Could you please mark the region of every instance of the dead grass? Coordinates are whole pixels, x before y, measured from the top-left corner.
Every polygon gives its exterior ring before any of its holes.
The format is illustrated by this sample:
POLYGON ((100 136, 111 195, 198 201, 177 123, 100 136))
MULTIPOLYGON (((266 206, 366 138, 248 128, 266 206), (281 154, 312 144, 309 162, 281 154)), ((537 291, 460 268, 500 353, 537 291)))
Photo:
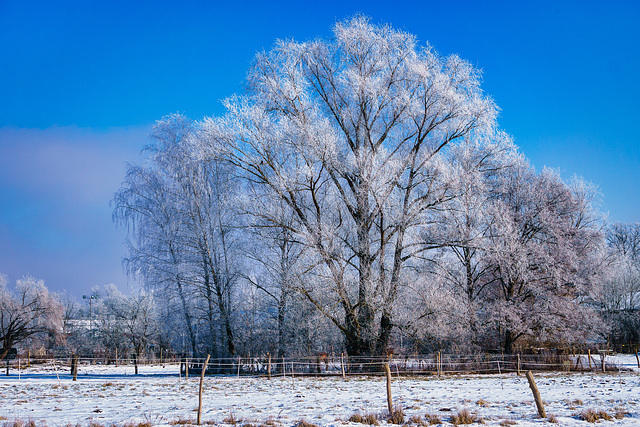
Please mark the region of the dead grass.
POLYGON ((187 419, 180 419, 178 420, 174 420, 169 422, 170 425, 187 425, 196 424, 196 422, 195 420, 187 419))
POLYGON ((514 420, 509 420, 505 419, 500 422, 499 425, 505 427, 516 425, 518 423, 514 420))
POLYGON ((395 424, 399 425, 404 423, 405 419, 405 415, 401 408, 394 408, 393 412, 388 416, 387 421, 388 423, 395 424))
POLYGON ((621 408, 617 408, 615 413, 613 417, 619 420, 622 419, 628 415, 628 412, 621 408))
POLYGON ((295 424, 295 427, 320 427, 315 424, 307 422, 305 419, 301 419, 298 423, 295 424))
POLYGON ((603 410, 596 411, 596 410, 590 408, 578 414, 579 418, 590 423, 594 423, 600 420, 612 421, 613 417, 603 410))
POLYGON ((3 424, 3 427, 37 427, 34 421, 32 420, 25 422, 21 420, 15 420, 3 424))
POLYGON ((451 416, 451 423, 455 425, 471 424, 476 423, 481 423, 484 421, 476 415, 472 413, 466 409, 462 409, 455 415, 451 416))
POLYGON ((369 425, 375 425, 375 426, 379 425, 378 419, 377 419, 376 415, 372 414, 368 414, 362 415, 358 413, 356 413, 351 416, 348 420, 348 421, 358 423, 369 425))
POLYGON ((429 413, 425 414, 425 420, 428 425, 435 425, 442 424, 442 422, 441 418, 437 415, 433 414, 427 414, 429 413))
POLYGON ((487 407, 489 406, 489 402, 488 402, 483 399, 481 399, 476 402, 477 405, 483 407, 487 407))
POLYGON ((235 425, 243 421, 241 420, 243 419, 236 419, 233 413, 231 412, 230 412, 228 417, 227 417, 224 419, 223 420, 224 423, 235 425))
POLYGON ((555 417, 556 416, 551 414, 547 416, 547 420, 551 423, 557 424, 558 422, 557 418, 555 417))

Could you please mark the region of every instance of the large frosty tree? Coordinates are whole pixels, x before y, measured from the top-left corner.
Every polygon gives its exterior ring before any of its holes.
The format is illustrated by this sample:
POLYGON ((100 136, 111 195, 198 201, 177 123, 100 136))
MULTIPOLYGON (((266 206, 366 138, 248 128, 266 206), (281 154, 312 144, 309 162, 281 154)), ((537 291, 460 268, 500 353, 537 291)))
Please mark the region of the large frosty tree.
MULTIPOLYGON (((206 120, 203 127, 213 155, 228 159, 243 172, 246 179, 264 188, 263 197, 282 201, 294 215, 294 221, 283 225, 279 212, 265 210, 254 213, 277 227, 287 227, 296 241, 303 245, 308 274, 297 290, 338 327, 344 336, 346 349, 350 355, 382 354, 387 348, 394 323, 399 295, 410 277, 412 264, 428 248, 420 237, 420 230, 444 201, 453 196, 446 180, 449 170, 440 155, 450 142, 471 133, 490 135, 495 131, 496 106, 480 91, 480 72, 457 56, 441 57, 430 48, 418 46, 414 37, 386 26, 373 26, 366 18, 358 17, 335 26, 333 40, 302 43, 281 40, 272 51, 260 54, 250 72, 247 94, 227 100, 227 115, 206 120)), ((278 207, 278 203, 261 204, 278 207)))

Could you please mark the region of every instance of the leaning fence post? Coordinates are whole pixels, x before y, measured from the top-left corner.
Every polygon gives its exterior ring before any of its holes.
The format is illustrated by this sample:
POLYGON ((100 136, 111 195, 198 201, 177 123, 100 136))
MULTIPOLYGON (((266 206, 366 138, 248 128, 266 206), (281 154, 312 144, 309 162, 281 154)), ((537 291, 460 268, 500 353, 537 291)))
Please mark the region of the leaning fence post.
POLYGON ((526 376, 528 380, 530 388, 531 388, 537 408, 539 416, 542 418, 546 418, 546 414, 540 394, 533 377, 531 371, 527 371, 526 376))
POLYGON ((391 417, 393 414, 393 407, 391 389, 391 374, 390 370, 389 365, 388 363, 384 363, 384 367, 386 375, 387 395, 388 410, 391 417))
POLYGON ((202 397, 203 383, 206 369, 208 362, 210 358, 210 355, 208 354, 205 361, 203 366, 202 369, 199 387, 199 400, 197 416, 197 425, 201 425, 201 421, 202 401, 202 397))
POLYGON ((640 367, 640 359, 638 355, 638 350, 636 347, 635 352, 635 356, 637 361, 637 365, 639 369, 640 367))

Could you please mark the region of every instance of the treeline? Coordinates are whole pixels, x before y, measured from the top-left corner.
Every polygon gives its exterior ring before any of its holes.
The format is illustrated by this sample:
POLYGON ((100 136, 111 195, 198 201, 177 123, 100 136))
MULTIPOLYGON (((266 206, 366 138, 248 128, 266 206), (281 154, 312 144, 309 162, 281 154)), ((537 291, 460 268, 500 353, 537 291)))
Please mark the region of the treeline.
POLYGON ((359 17, 335 25, 333 40, 302 43, 280 40, 272 50, 259 54, 249 72, 245 92, 224 101, 225 114, 196 121, 180 115, 167 116, 155 125, 143 164, 130 164, 123 184, 112 200, 115 224, 128 230, 126 271, 145 285, 143 290, 123 300, 153 299, 153 317, 164 346, 195 355, 229 356, 270 352, 277 356, 336 351, 353 355, 381 355, 389 351, 502 351, 511 354, 516 348, 557 347, 604 340, 637 343, 638 305, 638 226, 609 226, 597 210, 598 190, 580 179, 563 180, 556 170, 535 171, 497 124, 498 107, 480 88, 481 72, 456 56, 442 57, 427 46, 418 46, 413 36, 359 17))

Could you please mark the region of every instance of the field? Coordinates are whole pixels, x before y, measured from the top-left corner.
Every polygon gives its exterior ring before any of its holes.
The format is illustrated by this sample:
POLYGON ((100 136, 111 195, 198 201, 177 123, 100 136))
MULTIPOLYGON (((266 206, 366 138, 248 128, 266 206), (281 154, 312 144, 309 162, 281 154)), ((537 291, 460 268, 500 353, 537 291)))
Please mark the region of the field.
MULTIPOLYGON (((539 419, 526 377, 513 374, 428 377, 393 377, 392 388, 394 404, 403 410, 406 422, 417 416, 426 422, 426 415, 440 419, 444 425, 452 425, 453 417, 465 409, 489 426, 507 425, 530 426, 551 425, 549 418, 560 426, 594 425, 580 418, 587 410, 604 411, 614 418, 605 425, 627 426, 640 425, 640 377, 638 372, 624 370, 610 373, 536 373, 536 381, 545 404, 548 419, 539 419)), ((133 367, 80 366, 77 382, 73 382, 67 368, 34 367, 0 377, 0 422, 10 425, 15 420, 34 421, 36 425, 60 426, 95 423, 106 426, 130 423, 158 426, 191 420, 195 424, 199 378, 192 376, 187 380, 179 376, 177 365, 162 366, 142 366, 138 376, 133 376, 133 367)), ((205 377, 202 422, 217 425, 258 425, 293 426, 302 420, 321 426, 364 426, 348 420, 355 414, 376 415, 381 425, 386 425, 386 385, 384 377, 278 377, 270 380, 262 377, 205 377)))

